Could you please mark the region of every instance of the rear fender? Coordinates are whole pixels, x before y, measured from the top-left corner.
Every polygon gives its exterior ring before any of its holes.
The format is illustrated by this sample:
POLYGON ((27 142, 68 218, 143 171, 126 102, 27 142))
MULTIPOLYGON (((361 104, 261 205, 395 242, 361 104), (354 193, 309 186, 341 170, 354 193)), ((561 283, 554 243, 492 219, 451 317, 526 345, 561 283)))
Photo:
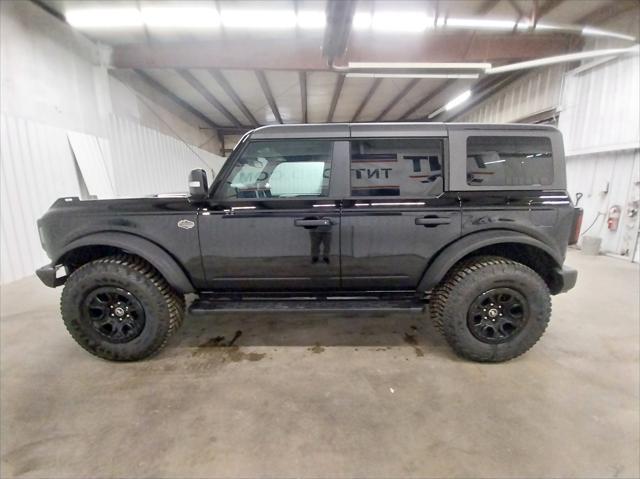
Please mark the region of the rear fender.
POLYGON ((442 281, 449 270, 463 258, 482 248, 503 243, 514 243, 532 246, 548 254, 555 262, 557 267, 561 267, 563 260, 562 254, 541 241, 525 234, 507 230, 492 230, 470 234, 450 244, 438 253, 425 272, 416 290, 420 292, 431 290, 442 281))

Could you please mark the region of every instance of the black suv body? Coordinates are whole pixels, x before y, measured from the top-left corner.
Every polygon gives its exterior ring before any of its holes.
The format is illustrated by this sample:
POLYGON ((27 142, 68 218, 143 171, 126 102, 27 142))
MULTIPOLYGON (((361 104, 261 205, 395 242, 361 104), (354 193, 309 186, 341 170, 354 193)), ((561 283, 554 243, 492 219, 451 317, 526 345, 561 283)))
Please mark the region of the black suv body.
POLYGON ((479 361, 500 361, 522 354, 538 340, 549 320, 551 296, 572 288, 578 273, 563 265, 567 245, 574 242, 581 217, 567 194, 562 136, 555 128, 535 125, 502 125, 411 123, 407 124, 346 124, 266 126, 245 134, 209 188, 204 171, 194 169, 189 179, 190 195, 186 197, 81 201, 75 198, 58 199, 38 223, 42 244, 52 262, 36 272, 49 287, 67 283, 62 296, 62 316, 75 340, 92 353, 113 360, 140 359, 159 350, 184 318, 184 294, 198 294, 191 306, 192 313, 238 310, 417 310, 428 304, 433 320, 459 354, 479 361))

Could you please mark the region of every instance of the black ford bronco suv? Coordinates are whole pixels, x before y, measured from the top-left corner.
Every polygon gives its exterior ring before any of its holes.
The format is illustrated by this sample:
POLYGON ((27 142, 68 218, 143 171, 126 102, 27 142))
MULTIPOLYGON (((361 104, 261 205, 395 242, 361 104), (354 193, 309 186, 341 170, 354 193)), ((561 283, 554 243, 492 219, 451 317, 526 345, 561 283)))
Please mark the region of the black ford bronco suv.
POLYGON ((556 129, 548 126, 416 123, 282 125, 257 128, 243 137, 209 188, 204 170, 191 171, 188 197, 81 201, 77 198, 60 198, 38 222, 42 244, 52 262, 36 272, 48 287, 65 284, 61 299, 62 319, 74 339, 92 354, 111 360, 139 360, 161 350, 185 317, 185 293, 197 294, 189 308, 190 313, 281 311, 300 313, 307 311, 427 311, 458 355, 477 361, 499 362, 514 358, 531 348, 543 334, 551 314, 550 297, 574 287, 578 272, 563 265, 567 245, 576 242, 582 215, 567 195, 562 137, 556 129))

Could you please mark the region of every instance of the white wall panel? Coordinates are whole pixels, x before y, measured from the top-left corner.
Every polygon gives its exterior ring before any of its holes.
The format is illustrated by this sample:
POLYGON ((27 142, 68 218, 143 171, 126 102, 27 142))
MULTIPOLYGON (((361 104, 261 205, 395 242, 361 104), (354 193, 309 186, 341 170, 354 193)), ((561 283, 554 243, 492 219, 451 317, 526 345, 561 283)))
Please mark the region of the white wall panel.
POLYGON ((32 274, 36 268, 48 262, 46 256, 40 245, 36 221, 49 207, 55 199, 65 196, 80 196, 80 191, 72 154, 65 130, 2 114, 0 124, 0 140, 2 147, 0 155, 1 175, 1 203, 2 207, 1 222, 1 262, 0 281, 4 283, 32 274))
POLYGON ((580 205, 585 209, 583 231, 596 221, 587 234, 601 238, 603 251, 632 256, 638 230, 638 215, 632 216, 627 214, 640 204, 640 91, 639 58, 637 54, 584 65, 568 73, 565 80, 559 126, 563 134, 567 159, 568 188, 572 195, 580 191, 585 195, 580 205), (609 207, 619 205, 622 210, 620 225, 616 231, 609 230, 606 223, 609 207))
POLYGON ((560 98, 563 75, 566 69, 565 65, 556 65, 551 67, 534 70, 497 93, 459 117, 455 121, 468 122, 503 123, 517 121, 537 113, 557 108, 560 102, 560 98))
POLYGON ((193 146, 188 146, 179 140, 120 117, 111 116, 109 122, 109 136, 111 143, 111 158, 116 192, 119 197, 132 197, 163 193, 185 192, 187 188, 187 178, 190 170, 196 168, 205 168, 210 175, 212 170, 217 174, 224 162, 224 158, 193 146))
POLYGON ((638 229, 638 215, 632 216, 627 215, 632 208, 639 208, 637 203, 640 199, 640 153, 636 150, 593 154, 582 156, 572 156, 567 159, 568 190, 574 199, 579 191, 584 195, 579 204, 584 210, 582 232, 593 225, 585 234, 602 238, 602 251, 623 255, 632 255, 638 229), (620 205, 622 212, 617 231, 610 231, 607 226, 608 209, 615 205, 620 205))
POLYGON ((640 66, 639 55, 635 54, 598 64, 592 68, 581 67, 566 75, 559 126, 564 135, 565 149, 568 155, 633 148, 638 148, 640 141, 640 66))
MULTIPOLYGON (((0 282, 5 283, 33 274, 34 270, 48 261, 40 244, 36 221, 60 197, 81 195, 73 154, 69 143, 67 130, 37 123, 3 113, 0 122, 0 181, 1 207, 0 282)), ((114 184, 117 196, 141 196, 159 193, 186 192, 188 171, 193 168, 213 169, 217 173, 224 162, 223 158, 193 146, 189 147, 176 139, 128 120, 112 116, 109 121, 109 139, 99 139, 101 149, 107 162, 107 169, 113 172, 114 184)))

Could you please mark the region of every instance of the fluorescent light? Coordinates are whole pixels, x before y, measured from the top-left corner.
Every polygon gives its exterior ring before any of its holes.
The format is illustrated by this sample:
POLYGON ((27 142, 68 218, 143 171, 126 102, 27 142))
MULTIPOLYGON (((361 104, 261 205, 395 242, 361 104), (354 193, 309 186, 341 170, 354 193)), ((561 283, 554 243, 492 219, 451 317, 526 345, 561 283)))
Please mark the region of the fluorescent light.
POLYGON ((358 73, 354 72, 355 73, 347 73, 345 77, 356 78, 415 78, 438 79, 454 78, 461 79, 475 79, 479 78, 479 74, 437 73, 430 74, 410 73, 366 73, 362 72, 358 73))
POLYGON ((422 32, 426 30, 428 26, 432 26, 434 20, 428 17, 425 13, 419 12, 377 12, 373 15, 372 24, 372 29, 377 31, 402 33, 409 32, 422 32))
POLYGON ((514 21, 502 20, 471 19, 455 18, 449 18, 445 21, 447 26, 478 29, 504 29, 509 30, 514 28, 516 24, 514 21))
POLYGON ((354 29, 361 30, 370 29, 372 22, 372 15, 368 13, 355 13, 353 19, 353 25, 354 29))
POLYGON ((469 69, 474 70, 484 70, 492 67, 490 63, 470 63, 472 62, 458 63, 452 62, 448 63, 426 62, 409 62, 405 63, 385 62, 348 62, 348 69, 361 69, 374 70, 379 69, 402 70, 400 69, 409 70, 407 69, 416 70, 461 70, 469 69))
POLYGON ((321 29, 325 27, 326 23, 326 16, 324 12, 320 11, 299 11, 297 15, 297 24, 299 28, 306 29, 321 29))
POLYGON ((442 107, 429 114, 428 117, 428 119, 431 119, 438 115, 444 111, 446 110, 444 109, 446 108, 442 107))
POLYGON ((625 40, 634 41, 635 37, 605 30, 598 29, 586 26, 582 30, 582 35, 593 36, 603 36, 623 39, 625 40))
POLYGON ((223 10, 221 14, 223 26, 229 28, 261 28, 268 29, 295 28, 297 21, 294 10, 223 10))
POLYGON ((361 12, 354 15, 353 22, 354 29, 359 30, 364 30, 371 29, 382 32, 394 32, 398 33, 411 32, 423 32, 428 28, 433 26, 433 19, 423 12, 407 12, 381 11, 373 14, 361 12))
POLYGON ((503 163, 507 161, 504 159, 499 159, 501 160, 490 161, 488 162, 484 162, 485 165, 500 163, 503 163))
POLYGON ((106 28, 133 27, 142 25, 142 19, 139 10, 132 8, 110 8, 108 9, 86 9, 70 10, 65 13, 65 19, 71 25, 78 28, 106 28))
POLYGON ((216 27, 220 25, 220 19, 216 9, 209 7, 196 7, 192 8, 176 7, 150 7, 142 9, 142 18, 145 24, 151 27, 181 28, 182 27, 201 28, 216 27))
POLYGON ((554 64, 575 61, 603 56, 614 56, 627 53, 639 52, 639 45, 635 45, 627 48, 609 49, 595 50, 562 55, 549 57, 506 65, 485 70, 485 74, 495 74, 525 69, 554 64))
POLYGON ((467 90, 447 103, 444 108, 448 111, 460 105, 468 100, 471 96, 471 90, 467 90))
POLYGON ((446 24, 446 17, 439 17, 438 19, 437 17, 436 25, 439 27, 444 27, 446 24))

